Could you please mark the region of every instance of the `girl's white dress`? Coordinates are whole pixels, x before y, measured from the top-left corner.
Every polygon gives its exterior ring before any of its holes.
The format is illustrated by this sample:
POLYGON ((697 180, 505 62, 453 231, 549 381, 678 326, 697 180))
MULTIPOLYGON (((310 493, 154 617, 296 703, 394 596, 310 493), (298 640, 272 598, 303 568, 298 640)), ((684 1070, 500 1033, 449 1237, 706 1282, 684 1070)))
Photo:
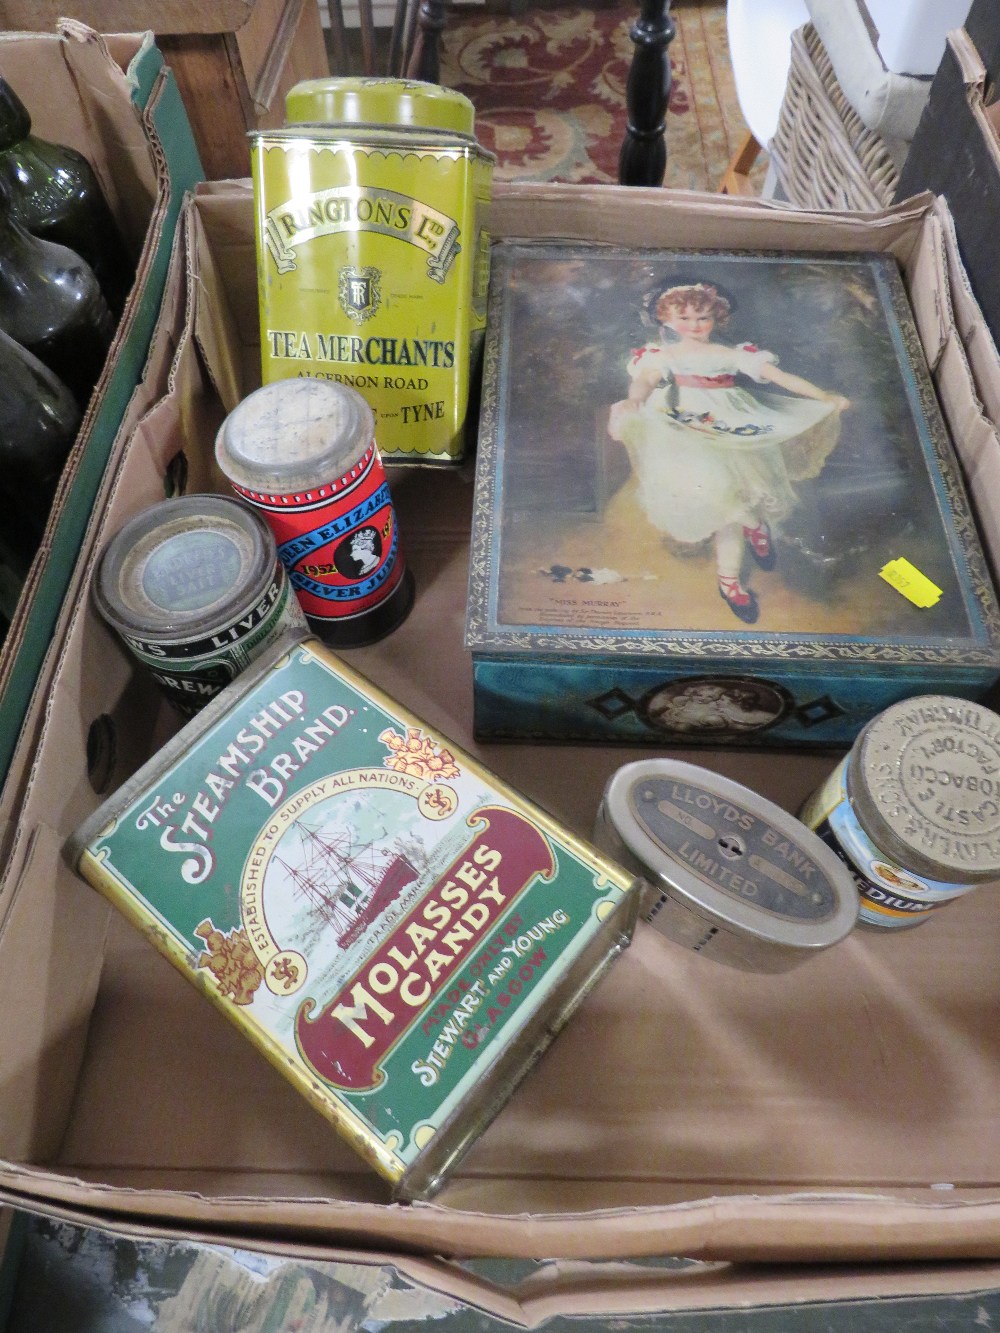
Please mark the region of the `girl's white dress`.
POLYGON ((705 344, 694 353, 670 344, 651 343, 634 351, 627 367, 631 378, 655 368, 662 380, 636 411, 625 415, 617 432, 628 451, 643 507, 652 524, 681 542, 699 542, 729 523, 778 525, 798 501, 792 484, 819 474, 839 436, 839 413, 831 403, 742 387, 741 376, 762 384, 761 368, 778 358, 751 345, 705 344))

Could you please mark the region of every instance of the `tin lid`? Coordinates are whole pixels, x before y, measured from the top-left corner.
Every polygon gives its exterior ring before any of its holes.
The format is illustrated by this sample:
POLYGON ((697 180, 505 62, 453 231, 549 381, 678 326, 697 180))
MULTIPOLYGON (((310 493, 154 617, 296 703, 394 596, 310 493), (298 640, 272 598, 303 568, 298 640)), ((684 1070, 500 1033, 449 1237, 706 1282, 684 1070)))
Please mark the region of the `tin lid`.
POLYGON ((246 490, 282 495, 329 484, 341 478, 364 454, 374 439, 374 414, 365 400, 354 388, 331 381, 299 378, 276 381, 251 393, 227 416, 217 435, 215 450, 218 464, 229 479, 246 490))
POLYGON ((977 703, 945 695, 926 695, 892 705, 865 726, 852 749, 847 767, 847 794, 860 825, 882 853, 915 874, 951 883, 980 883, 1000 878, 1000 716, 977 703))
POLYGON ((393 78, 332 77, 302 81, 293 86, 286 96, 286 121, 290 124, 318 123, 441 129, 472 136, 474 130, 474 106, 470 99, 455 91, 433 83, 393 78))
POLYGON ((103 551, 93 585, 93 596, 101 616, 120 633, 154 642, 184 642, 229 625, 261 596, 273 578, 277 557, 273 538, 265 520, 236 499, 216 495, 190 495, 160 502, 130 519, 103 551))
POLYGON ((623 765, 611 778, 604 792, 602 812, 649 882, 731 930, 764 942, 807 952, 818 951, 842 939, 855 925, 859 908, 857 889, 848 868, 820 838, 786 811, 740 784, 693 764, 658 758, 623 765))

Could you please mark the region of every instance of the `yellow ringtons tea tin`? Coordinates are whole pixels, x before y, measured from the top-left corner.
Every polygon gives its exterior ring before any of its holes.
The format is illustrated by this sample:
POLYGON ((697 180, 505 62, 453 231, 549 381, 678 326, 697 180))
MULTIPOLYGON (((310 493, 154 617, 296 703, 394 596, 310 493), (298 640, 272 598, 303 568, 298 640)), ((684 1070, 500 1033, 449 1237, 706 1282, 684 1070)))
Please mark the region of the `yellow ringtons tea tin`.
POLYGON ((490 242, 484 226, 494 159, 475 141, 473 104, 462 95, 431 84, 396 79, 332 78, 298 83, 286 96, 287 127, 251 134, 263 383, 306 375, 350 385, 363 394, 375 412, 382 457, 391 462, 456 464, 463 457, 470 379, 485 327, 490 242))

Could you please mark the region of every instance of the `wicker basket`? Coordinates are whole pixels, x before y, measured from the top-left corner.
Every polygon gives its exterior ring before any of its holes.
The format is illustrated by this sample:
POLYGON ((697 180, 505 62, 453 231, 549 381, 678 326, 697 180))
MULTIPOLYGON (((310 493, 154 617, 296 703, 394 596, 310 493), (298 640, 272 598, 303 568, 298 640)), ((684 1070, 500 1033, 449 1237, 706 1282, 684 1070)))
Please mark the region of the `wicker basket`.
POLYGON ((794 206, 823 209, 876 210, 892 203, 899 173, 882 139, 866 127, 839 86, 830 58, 810 23, 792 33, 790 71, 775 135, 769 147, 776 180, 781 193, 794 206))

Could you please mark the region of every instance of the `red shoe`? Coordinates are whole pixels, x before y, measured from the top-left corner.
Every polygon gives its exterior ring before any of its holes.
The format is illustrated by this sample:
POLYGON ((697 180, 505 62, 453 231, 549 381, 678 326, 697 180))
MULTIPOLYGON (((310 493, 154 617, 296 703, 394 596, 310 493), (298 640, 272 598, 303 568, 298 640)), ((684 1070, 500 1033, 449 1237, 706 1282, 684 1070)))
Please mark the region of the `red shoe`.
POLYGON ((752 624, 758 620, 759 606, 755 595, 743 587, 738 578, 718 575, 719 593, 736 616, 746 623, 752 624))
POLYGON ((770 570, 775 567, 776 557, 771 538, 769 525, 765 522, 753 527, 744 526, 743 532, 753 558, 757 565, 764 570, 770 570))

